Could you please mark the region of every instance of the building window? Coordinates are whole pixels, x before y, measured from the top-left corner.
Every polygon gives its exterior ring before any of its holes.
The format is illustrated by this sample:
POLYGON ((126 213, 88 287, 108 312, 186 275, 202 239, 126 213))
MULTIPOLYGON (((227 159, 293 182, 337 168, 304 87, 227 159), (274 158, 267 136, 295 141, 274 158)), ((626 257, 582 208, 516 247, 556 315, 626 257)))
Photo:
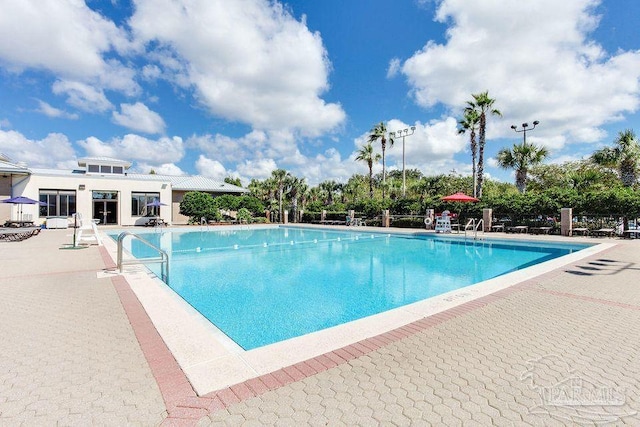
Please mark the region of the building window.
POLYGON ((132 192, 132 204, 131 202, 132 209, 131 216, 159 216, 159 206, 146 206, 149 204, 160 200, 160 193, 152 193, 132 192))
POLYGON ((40 190, 39 197, 39 201, 46 203, 46 205, 39 208, 39 216, 42 217, 56 216, 69 217, 75 213, 76 213, 76 191, 72 190, 40 190))
POLYGON ((110 175, 112 168, 111 170, 111 166, 105 165, 101 165, 100 168, 100 172, 103 173, 109 173, 110 175))
POLYGON ((113 168, 112 170, 114 174, 123 174, 124 172, 124 168, 121 166, 113 166, 113 168))
POLYGON ((96 165, 90 164, 92 165, 88 165, 88 172, 98 173, 100 170, 98 165, 96 165))

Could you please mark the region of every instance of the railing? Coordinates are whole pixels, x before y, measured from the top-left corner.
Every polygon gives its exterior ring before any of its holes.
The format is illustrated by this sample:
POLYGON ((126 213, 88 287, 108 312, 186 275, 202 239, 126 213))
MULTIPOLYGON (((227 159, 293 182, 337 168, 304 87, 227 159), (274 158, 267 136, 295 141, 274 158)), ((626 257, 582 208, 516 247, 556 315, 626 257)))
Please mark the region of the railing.
POLYGON ((169 282, 169 259, 168 255, 165 251, 149 242, 138 235, 130 232, 125 231, 118 235, 117 242, 117 268, 121 273, 123 265, 145 264, 150 263, 161 263, 161 280, 168 284, 169 282), (125 237, 130 236, 138 240, 147 246, 158 252, 160 256, 156 258, 136 258, 128 260, 123 260, 123 242, 125 237))
POLYGON ((478 240, 478 230, 480 229, 484 234, 484 224, 483 219, 476 220, 475 218, 470 218, 464 228, 465 238, 465 240, 467 236, 467 232, 469 229, 473 230, 474 234, 474 240, 478 240))

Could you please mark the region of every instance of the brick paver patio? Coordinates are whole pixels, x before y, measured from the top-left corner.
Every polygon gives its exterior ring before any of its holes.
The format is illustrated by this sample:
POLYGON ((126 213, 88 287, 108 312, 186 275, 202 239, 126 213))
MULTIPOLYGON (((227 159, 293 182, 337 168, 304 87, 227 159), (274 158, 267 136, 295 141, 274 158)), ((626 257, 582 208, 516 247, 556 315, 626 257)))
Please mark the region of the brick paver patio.
POLYGON ((640 360, 637 349, 640 332, 640 241, 606 240, 619 244, 608 251, 465 305, 346 348, 206 396, 196 397, 123 279, 95 276, 105 265, 97 247, 76 251, 58 249, 66 236, 62 231, 48 230, 25 242, 0 244, 0 330, 3 342, 0 348, 0 425, 71 424, 212 425, 553 425, 640 424, 640 360))

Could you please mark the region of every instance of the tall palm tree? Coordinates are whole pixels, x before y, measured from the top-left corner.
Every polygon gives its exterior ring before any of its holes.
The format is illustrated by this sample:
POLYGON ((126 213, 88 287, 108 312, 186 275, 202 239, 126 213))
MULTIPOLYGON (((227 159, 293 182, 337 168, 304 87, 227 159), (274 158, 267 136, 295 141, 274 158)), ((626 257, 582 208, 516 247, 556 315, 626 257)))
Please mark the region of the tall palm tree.
POLYGON ((290 173, 285 170, 281 169, 277 169, 272 172, 270 179, 272 179, 277 191, 278 198, 279 222, 283 222, 283 201, 285 189, 287 188, 288 182, 291 177, 290 173))
POLYGON ((515 169, 516 175, 515 184, 521 194, 526 192, 526 186, 527 174, 530 167, 540 164, 548 155, 548 151, 545 147, 537 146, 531 143, 527 143, 523 142, 522 144, 514 144, 512 148, 504 148, 499 151, 497 155, 497 162, 499 166, 505 169, 515 169))
POLYGON ((633 130, 629 129, 620 132, 614 142, 615 146, 603 148, 593 153, 591 160, 597 164, 608 168, 617 170, 621 181, 624 186, 629 187, 633 186, 638 180, 638 171, 640 163, 640 146, 633 130))
POLYGON ((468 106, 465 111, 475 110, 479 115, 479 135, 478 156, 477 179, 477 184, 476 197, 482 197, 482 192, 484 168, 484 149, 486 141, 486 126, 487 114, 499 116, 502 116, 501 112, 493 107, 495 102, 495 99, 490 98, 487 91, 477 94, 472 94, 473 101, 468 102, 468 106))
MULTIPOLYGON (((371 130, 368 138, 368 142, 371 143, 376 142, 379 138, 381 142, 382 154, 382 163, 383 169, 382 173, 383 183, 384 185, 386 182, 386 171, 385 154, 387 141, 389 142, 390 147, 392 147, 394 143, 393 137, 387 140, 387 128, 383 121, 375 125, 371 130)), ((385 188, 383 184, 383 200, 385 197, 385 188)))
POLYGON ((291 200, 293 215, 293 222, 296 223, 298 222, 298 201, 301 196, 307 191, 308 187, 305 178, 300 178, 293 176, 291 176, 288 183, 289 193, 291 200))
POLYGON ((374 152, 371 142, 370 142, 366 145, 365 145, 358 150, 358 154, 355 160, 360 161, 366 162, 369 169, 369 190, 370 198, 373 198, 373 165, 378 162, 381 158, 380 154, 374 152))
POLYGON ((472 165, 473 189, 473 196, 476 197, 477 191, 476 185, 477 181, 476 173, 477 169, 477 165, 478 145, 476 139, 476 130, 478 127, 480 120, 479 112, 473 108, 465 110, 463 119, 459 120, 458 123, 460 127, 458 130, 458 134, 463 134, 469 131, 470 141, 470 146, 472 158, 472 165))

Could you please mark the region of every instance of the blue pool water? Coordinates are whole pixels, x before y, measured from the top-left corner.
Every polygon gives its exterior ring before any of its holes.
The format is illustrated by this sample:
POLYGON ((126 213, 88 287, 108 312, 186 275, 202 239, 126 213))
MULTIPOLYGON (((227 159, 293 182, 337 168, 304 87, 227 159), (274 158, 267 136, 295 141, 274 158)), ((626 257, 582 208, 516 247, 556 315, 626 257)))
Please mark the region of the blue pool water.
MULTIPOLYGON (((518 243, 502 241, 467 241, 431 235, 394 235, 357 232, 343 232, 280 227, 273 229, 197 232, 170 231, 144 234, 144 238, 170 252, 170 287, 245 350, 252 349, 382 312, 463 287, 585 248, 590 245, 570 244, 518 243)), ((145 246, 132 239, 132 252, 136 257, 156 256, 145 246)))

